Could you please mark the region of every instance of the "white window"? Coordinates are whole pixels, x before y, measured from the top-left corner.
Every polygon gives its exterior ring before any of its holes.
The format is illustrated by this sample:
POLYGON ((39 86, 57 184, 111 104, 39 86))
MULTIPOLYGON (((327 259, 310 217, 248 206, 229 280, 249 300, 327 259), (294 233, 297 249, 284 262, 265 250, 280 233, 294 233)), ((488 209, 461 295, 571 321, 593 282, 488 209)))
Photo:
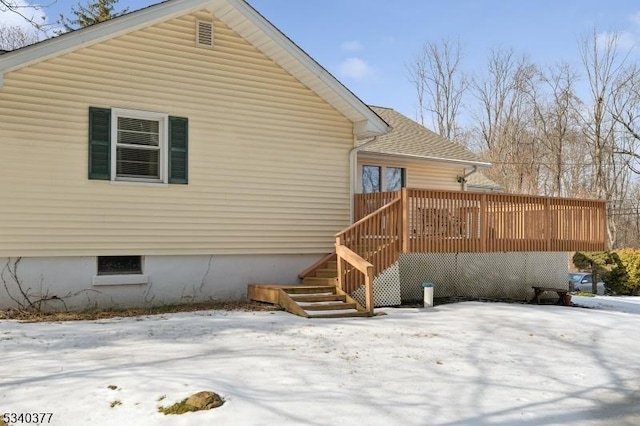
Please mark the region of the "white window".
POLYGON ((112 180, 163 183, 167 182, 167 149, 168 118, 167 114, 132 110, 112 109, 111 136, 113 142, 111 146, 111 172, 112 180))
POLYGON ((406 170, 407 169, 395 167, 363 165, 361 174, 362 190, 363 193, 385 192, 398 191, 405 186, 406 170))

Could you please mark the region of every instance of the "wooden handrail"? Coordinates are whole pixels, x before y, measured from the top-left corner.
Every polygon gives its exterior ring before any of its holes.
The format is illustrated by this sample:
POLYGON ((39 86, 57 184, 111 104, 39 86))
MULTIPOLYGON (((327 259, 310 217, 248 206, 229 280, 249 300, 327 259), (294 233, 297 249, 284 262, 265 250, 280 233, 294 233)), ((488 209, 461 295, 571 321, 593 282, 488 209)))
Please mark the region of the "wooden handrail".
POLYGON ((373 312, 373 278, 396 261, 402 249, 402 200, 397 198, 372 213, 366 216, 336 235, 336 250, 338 261, 338 284, 346 293, 352 293, 364 284, 367 309, 373 312))
POLYGON ((301 279, 305 278, 308 275, 314 272, 319 268, 325 265, 335 257, 337 253, 333 252, 329 253, 313 264, 298 274, 298 277, 301 279))
POLYGON ((365 274, 372 270, 373 266, 372 264, 347 247, 343 245, 336 245, 336 254, 354 267, 362 273, 365 274))
POLYGON ((401 203, 401 199, 398 198, 384 205, 377 210, 373 212, 358 220, 348 227, 344 229, 335 235, 337 237, 344 234, 349 231, 371 220, 371 218, 376 217, 382 210, 387 208, 392 205, 401 203))
POLYGON ((355 199, 354 206, 354 220, 356 221, 376 211, 395 199, 400 198, 400 191, 391 191, 389 192, 369 193, 361 194, 355 199))
POLYGON ((365 300, 365 309, 372 315, 374 311, 373 285, 374 275, 374 266, 349 248, 336 242, 336 251, 338 267, 338 285, 342 291, 349 291, 343 287, 344 283, 341 264, 344 261, 351 265, 357 270, 363 274, 364 278, 365 300))

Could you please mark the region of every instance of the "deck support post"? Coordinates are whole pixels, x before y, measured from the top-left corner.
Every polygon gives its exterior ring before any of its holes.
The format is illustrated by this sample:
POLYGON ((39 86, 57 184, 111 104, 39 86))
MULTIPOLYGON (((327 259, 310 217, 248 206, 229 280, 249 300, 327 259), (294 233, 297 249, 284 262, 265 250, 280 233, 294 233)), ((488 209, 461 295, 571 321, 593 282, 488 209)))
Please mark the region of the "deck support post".
POLYGON ((544 222, 545 240, 545 244, 544 251, 551 251, 551 222, 552 224, 551 217, 551 199, 546 197, 544 205, 544 222))
POLYGON ((400 236, 401 242, 401 253, 408 253, 410 240, 409 235, 409 199, 408 192, 407 188, 401 188, 401 202, 402 206, 401 217, 401 232, 400 236))
POLYGON ((336 252, 336 259, 337 281, 337 285, 340 290, 344 290, 343 282, 344 280, 343 265, 342 258, 338 252, 338 247, 342 244, 341 239, 338 235, 335 242, 336 252))
POLYGON ((480 253, 487 253, 487 241, 488 231, 487 233, 488 222, 487 211, 488 213, 487 202, 487 196, 484 192, 480 197, 480 203, 479 216, 480 224, 479 222, 480 230, 480 253))

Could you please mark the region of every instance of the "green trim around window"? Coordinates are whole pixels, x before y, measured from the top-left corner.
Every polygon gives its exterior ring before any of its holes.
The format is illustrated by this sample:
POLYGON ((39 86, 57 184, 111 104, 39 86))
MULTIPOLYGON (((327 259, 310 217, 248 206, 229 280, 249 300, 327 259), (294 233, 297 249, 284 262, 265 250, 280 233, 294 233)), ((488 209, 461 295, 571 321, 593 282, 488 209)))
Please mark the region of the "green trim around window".
POLYGON ((172 184, 188 184, 188 118, 169 116, 169 162, 168 166, 169 172, 168 182, 172 184))
MULTIPOLYGON (((111 125, 112 110, 107 108, 89 107, 89 116, 88 178, 94 180, 111 180, 111 134, 112 130, 111 125)), ((168 116, 168 147, 166 155, 168 155, 168 177, 167 182, 171 184, 188 184, 188 118, 168 116)))
POLYGON ((89 146, 88 179, 106 180, 110 180, 111 168, 110 164, 111 124, 111 110, 103 108, 89 107, 89 146))

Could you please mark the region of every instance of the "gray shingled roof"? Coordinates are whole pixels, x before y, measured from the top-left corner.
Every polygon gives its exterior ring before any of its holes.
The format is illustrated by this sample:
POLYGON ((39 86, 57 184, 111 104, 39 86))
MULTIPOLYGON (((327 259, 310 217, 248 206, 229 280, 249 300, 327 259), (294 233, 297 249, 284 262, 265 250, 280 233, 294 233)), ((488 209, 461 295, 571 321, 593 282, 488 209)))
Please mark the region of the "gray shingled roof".
POLYGON ((418 123, 390 108, 371 106, 369 107, 389 124, 392 129, 389 133, 379 136, 376 141, 365 147, 360 152, 384 154, 436 160, 470 163, 474 165, 490 166, 490 164, 481 160, 473 153, 461 145, 455 143, 429 130, 418 123))
POLYGON ((467 181, 467 187, 477 189, 483 189, 495 191, 503 191, 502 187, 488 178, 480 172, 469 175, 467 181))

